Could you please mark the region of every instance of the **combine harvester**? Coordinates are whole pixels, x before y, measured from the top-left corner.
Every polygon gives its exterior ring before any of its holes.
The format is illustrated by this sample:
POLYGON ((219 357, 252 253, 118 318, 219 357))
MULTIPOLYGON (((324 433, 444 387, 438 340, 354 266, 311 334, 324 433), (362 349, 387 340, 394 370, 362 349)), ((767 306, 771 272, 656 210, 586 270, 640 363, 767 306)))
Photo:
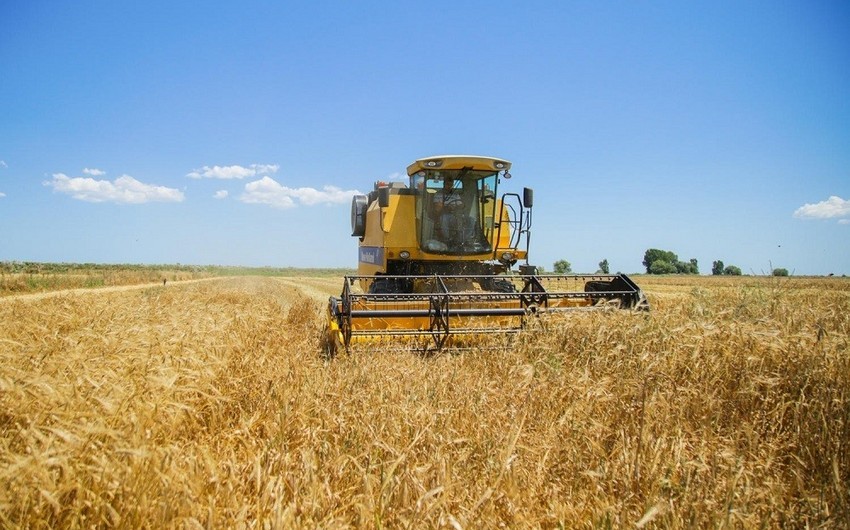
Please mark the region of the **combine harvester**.
POLYGON ((331 355, 340 348, 349 349, 353 344, 390 341, 422 349, 461 345, 483 334, 516 332, 524 328, 528 319, 544 313, 617 308, 634 311, 648 311, 648 302, 636 284, 625 275, 543 275, 528 263, 533 190, 524 188, 522 197, 515 193, 497 194, 501 179, 510 179, 510 162, 498 158, 453 155, 418 159, 407 168, 409 182, 377 182, 369 195, 354 195, 351 210, 352 236, 359 238, 359 274, 345 277, 341 297, 330 297, 328 310, 327 349, 331 355), (519 260, 526 262, 512 270, 519 260))

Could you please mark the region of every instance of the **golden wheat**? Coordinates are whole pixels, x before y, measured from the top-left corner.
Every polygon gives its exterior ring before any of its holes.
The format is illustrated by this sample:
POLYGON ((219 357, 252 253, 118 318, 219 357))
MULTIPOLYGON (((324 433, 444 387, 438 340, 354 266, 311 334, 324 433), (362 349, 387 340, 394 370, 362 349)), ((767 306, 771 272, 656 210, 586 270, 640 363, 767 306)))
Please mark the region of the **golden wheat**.
POLYGON ((344 354, 325 362, 318 351, 324 301, 343 282, 325 279, 238 278, 116 292, 74 293, 39 299, 0 299, 0 523, 5 527, 127 527, 158 528, 250 527, 475 528, 636 526, 669 528, 721 526, 752 527, 850 526, 850 362, 848 355, 850 282, 841 279, 701 278, 640 278, 654 308, 650 315, 584 314, 542 319, 535 328, 516 337, 481 342, 479 350, 426 357, 401 352, 344 354))

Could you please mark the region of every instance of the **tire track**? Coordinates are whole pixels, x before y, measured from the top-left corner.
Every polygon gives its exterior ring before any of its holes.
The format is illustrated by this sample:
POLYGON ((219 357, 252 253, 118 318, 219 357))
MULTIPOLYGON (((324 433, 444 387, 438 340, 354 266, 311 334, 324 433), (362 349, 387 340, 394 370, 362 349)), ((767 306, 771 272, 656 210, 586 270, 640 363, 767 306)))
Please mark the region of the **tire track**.
POLYGON ((88 288, 80 288, 56 290, 51 291, 0 296, 0 303, 10 300, 30 301, 34 301, 57 296, 62 296, 84 294, 99 294, 112 292, 127 291, 149 288, 161 287, 166 288, 172 285, 184 285, 215 280, 225 280, 233 278, 231 277, 214 277, 207 278, 184 280, 174 280, 163 285, 158 282, 128 285, 88 288))

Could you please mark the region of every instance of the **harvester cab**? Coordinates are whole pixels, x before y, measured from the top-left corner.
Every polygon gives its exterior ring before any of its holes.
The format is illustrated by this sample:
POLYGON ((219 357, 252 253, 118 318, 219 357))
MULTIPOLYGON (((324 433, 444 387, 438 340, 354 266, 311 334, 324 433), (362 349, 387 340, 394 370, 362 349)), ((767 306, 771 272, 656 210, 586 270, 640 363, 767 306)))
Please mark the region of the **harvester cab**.
POLYGON ((358 275, 346 276, 341 296, 329 299, 327 342, 331 350, 341 346, 348 349, 353 343, 405 337, 441 348, 454 338, 522 330, 527 317, 542 312, 615 307, 636 310, 649 309, 641 290, 625 275, 540 275, 528 260, 534 192, 525 187, 521 196, 515 193, 498 193, 502 180, 510 179, 511 163, 499 158, 451 155, 418 159, 406 168, 409 182, 376 182, 369 195, 354 195, 351 207, 352 236, 359 239, 358 275), (517 272, 512 269, 521 260, 517 272))

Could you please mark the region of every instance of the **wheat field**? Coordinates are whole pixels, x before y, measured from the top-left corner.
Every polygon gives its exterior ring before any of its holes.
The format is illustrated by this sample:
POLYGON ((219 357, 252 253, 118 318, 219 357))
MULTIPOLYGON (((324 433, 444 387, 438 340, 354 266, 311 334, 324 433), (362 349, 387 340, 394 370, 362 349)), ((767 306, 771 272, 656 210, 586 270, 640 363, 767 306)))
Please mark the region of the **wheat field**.
POLYGON ((326 298, 340 291, 341 278, 239 277, 121 289, 0 298, 0 525, 5 528, 582 528, 613 527, 662 528, 849 528, 850 516, 850 281, 842 278, 637 278, 654 308, 649 316, 607 312, 542 319, 520 336, 483 341, 476 350, 425 357, 405 352, 357 351, 326 360, 319 350, 326 298))

